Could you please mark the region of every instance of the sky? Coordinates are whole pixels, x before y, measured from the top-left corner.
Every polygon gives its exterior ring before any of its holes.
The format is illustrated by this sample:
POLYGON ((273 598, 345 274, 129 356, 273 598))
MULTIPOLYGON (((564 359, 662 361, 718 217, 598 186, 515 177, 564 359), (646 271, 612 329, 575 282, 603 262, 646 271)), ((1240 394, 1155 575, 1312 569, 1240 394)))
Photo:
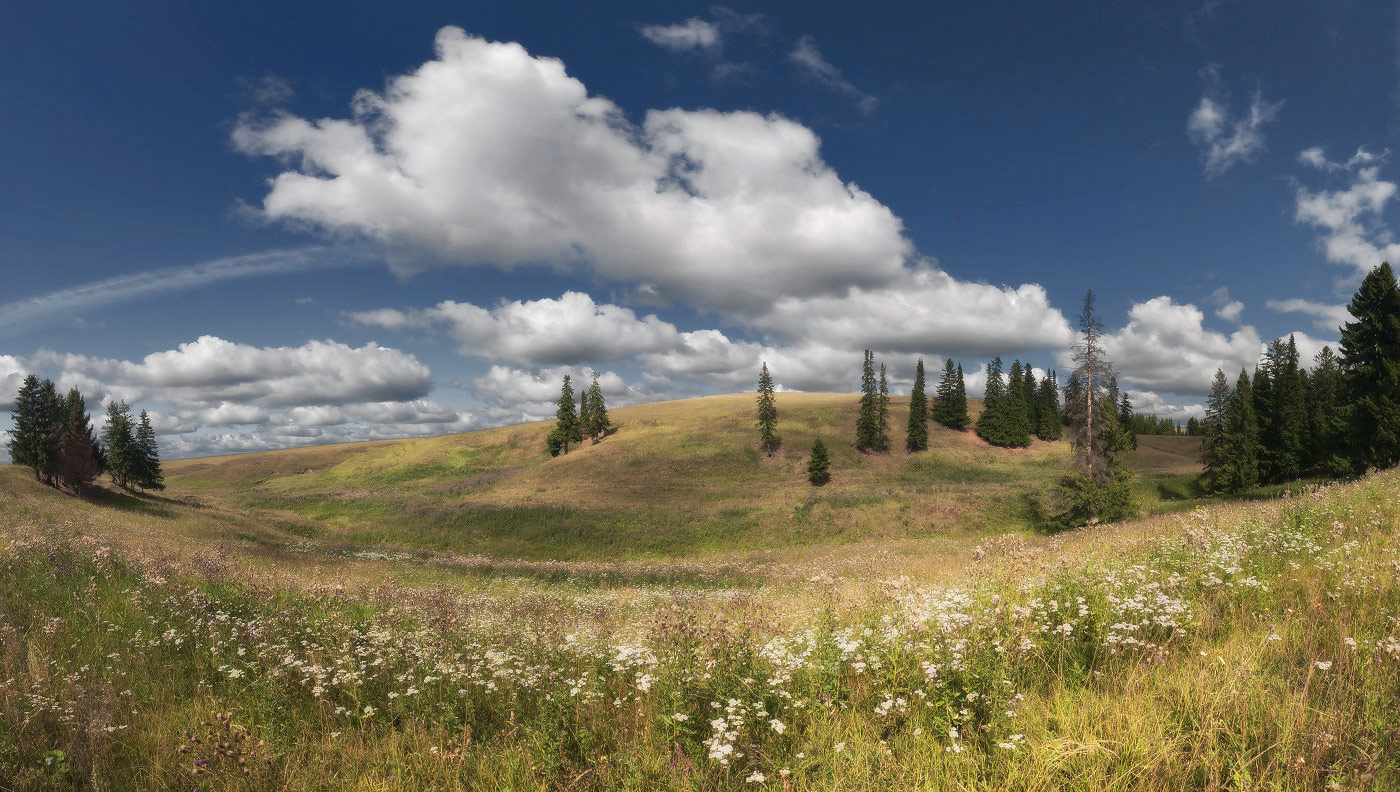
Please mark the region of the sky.
POLYGON ((783 390, 856 392, 865 347, 889 366, 894 392, 908 392, 916 359, 960 361, 977 396, 991 357, 1065 372, 1085 292, 1094 289, 1109 357, 1138 409, 1179 418, 1199 414, 1215 370, 1252 369, 1268 340, 1293 334, 1305 359, 1337 338, 1347 302, 1366 271, 1400 253, 1394 232, 1400 102, 1400 5, 1369 0, 1194 0, 1182 3, 631 3, 33 3, 8 10, 0 48, 0 409, 9 409, 27 372, 82 390, 96 419, 112 399, 150 412, 168 458, 344 441, 442 434, 551 417, 563 375, 598 377, 611 406, 752 389, 764 360, 783 390))

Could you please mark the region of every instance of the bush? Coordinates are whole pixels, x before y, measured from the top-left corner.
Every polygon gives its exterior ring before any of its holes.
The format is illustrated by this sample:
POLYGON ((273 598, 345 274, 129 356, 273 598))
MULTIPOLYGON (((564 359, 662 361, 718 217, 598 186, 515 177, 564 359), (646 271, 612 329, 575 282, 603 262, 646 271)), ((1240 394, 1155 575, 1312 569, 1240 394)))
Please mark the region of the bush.
POLYGON ((829 455, 826 446, 819 437, 813 444, 807 468, 809 480, 815 485, 824 484, 829 478, 829 455))
POLYGON ((1062 477, 1059 484, 1059 491, 1066 508, 1054 519, 1055 527, 1063 529, 1081 526, 1094 522, 1112 522, 1130 518, 1138 515, 1138 507, 1132 496, 1131 488, 1132 474, 1128 469, 1119 468, 1110 480, 1102 484, 1097 484, 1084 474, 1076 472, 1062 477))

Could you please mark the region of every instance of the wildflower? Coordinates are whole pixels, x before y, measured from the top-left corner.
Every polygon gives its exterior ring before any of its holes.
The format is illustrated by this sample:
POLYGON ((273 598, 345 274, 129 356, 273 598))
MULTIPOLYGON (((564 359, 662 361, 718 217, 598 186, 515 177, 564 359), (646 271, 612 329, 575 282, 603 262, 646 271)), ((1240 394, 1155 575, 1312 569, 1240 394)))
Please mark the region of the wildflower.
POLYGON ((839 753, 843 752, 845 748, 845 742, 839 742, 834 747, 834 752, 839 753))
POLYGON ((769 721, 770 726, 774 732, 780 734, 785 733, 786 727, 779 719, 773 719, 769 721))
POLYGON ((746 782, 751 783, 762 783, 767 779, 762 772, 756 771, 746 778, 746 782))
POLYGON ((1333 664, 1332 661, 1318 661, 1313 664, 1318 670, 1323 671, 1329 671, 1332 667, 1333 664))
POLYGON ((672 715, 672 719, 677 722, 683 722, 689 720, 688 714, 680 713, 675 713, 672 715))

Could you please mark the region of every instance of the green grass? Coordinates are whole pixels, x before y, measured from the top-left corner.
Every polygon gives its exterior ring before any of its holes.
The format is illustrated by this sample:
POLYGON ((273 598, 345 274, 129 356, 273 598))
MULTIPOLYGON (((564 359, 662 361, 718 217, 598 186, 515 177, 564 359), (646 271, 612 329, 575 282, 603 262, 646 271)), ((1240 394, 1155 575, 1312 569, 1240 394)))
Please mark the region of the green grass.
MULTIPOLYGON (((1041 525, 1069 456, 1068 444, 1035 442, 1030 449, 991 448, 970 433, 931 427, 929 451, 918 453, 861 454, 850 445, 858 399, 838 394, 779 394, 781 448, 771 457, 758 451, 751 393, 620 408, 612 413, 618 430, 598 445, 588 443, 559 459, 547 457, 543 440, 550 424, 542 423, 429 439, 329 446, 170 463, 166 474, 171 494, 254 514, 268 521, 300 520, 312 524, 294 532, 326 540, 531 559, 592 560, 683 558, 926 537, 970 531, 1015 531, 1041 525), (811 487, 805 476, 806 453, 818 435, 832 448, 832 480, 822 488, 811 487)), ((1194 438, 1149 438, 1133 461, 1144 481, 1138 493, 1148 514, 1179 507, 1173 490, 1156 487, 1157 477, 1183 476, 1194 463, 1194 438)), ((894 399, 892 447, 902 450, 905 401, 894 399)))

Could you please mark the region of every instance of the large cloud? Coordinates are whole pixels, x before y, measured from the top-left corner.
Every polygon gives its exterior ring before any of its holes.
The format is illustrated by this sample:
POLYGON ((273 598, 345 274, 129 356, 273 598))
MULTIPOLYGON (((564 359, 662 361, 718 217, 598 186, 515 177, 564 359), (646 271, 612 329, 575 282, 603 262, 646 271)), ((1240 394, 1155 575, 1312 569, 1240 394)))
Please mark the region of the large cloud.
POLYGON ((356 97, 353 118, 312 121, 285 114, 239 124, 232 138, 246 153, 276 156, 290 167, 273 178, 261 208, 266 216, 423 249, 465 263, 508 267, 527 263, 586 264, 605 279, 636 284, 705 309, 763 308, 777 295, 798 296, 887 284, 902 273, 912 250, 898 217, 863 190, 842 180, 820 157, 818 137, 808 128, 776 115, 708 110, 652 110, 634 127, 608 99, 591 96, 557 59, 533 56, 518 44, 489 42, 446 27, 436 37, 437 57, 411 73, 391 79, 383 94, 363 91, 356 97))
POLYGON ((1371 153, 1362 148, 1345 163, 1330 162, 1320 148, 1312 148, 1300 153, 1299 161, 1326 172, 1346 174, 1351 182, 1342 189, 1312 191, 1300 185, 1296 191, 1295 221, 1318 228, 1322 235, 1319 243, 1329 261, 1351 267, 1353 276, 1346 281, 1353 284, 1383 261, 1400 261, 1400 243, 1396 243, 1382 213, 1397 193, 1397 184, 1380 178, 1378 164, 1388 155, 1371 153))
POLYGON ((1193 304, 1177 304, 1170 297, 1162 296, 1132 306, 1126 326, 1104 337, 1103 346, 1119 377, 1145 390, 1187 394, 1205 394, 1218 367, 1231 374, 1245 367, 1252 369, 1259 359, 1262 341, 1253 326, 1242 326, 1228 334, 1204 328, 1204 313, 1193 304))

